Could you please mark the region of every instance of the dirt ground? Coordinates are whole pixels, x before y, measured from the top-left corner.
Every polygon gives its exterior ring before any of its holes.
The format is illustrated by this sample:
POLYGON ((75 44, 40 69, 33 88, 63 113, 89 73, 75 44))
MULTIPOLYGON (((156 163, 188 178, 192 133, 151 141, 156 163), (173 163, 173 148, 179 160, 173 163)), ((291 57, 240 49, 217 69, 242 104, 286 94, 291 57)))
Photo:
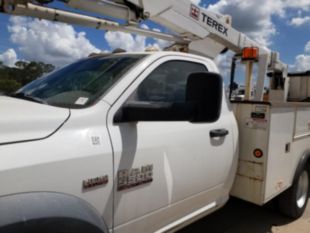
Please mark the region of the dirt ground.
POLYGON ((179 233, 310 233, 310 201, 302 218, 294 221, 282 215, 277 211, 276 207, 272 204, 262 207, 247 203, 237 199, 231 199, 222 209, 198 221, 178 232, 179 233))

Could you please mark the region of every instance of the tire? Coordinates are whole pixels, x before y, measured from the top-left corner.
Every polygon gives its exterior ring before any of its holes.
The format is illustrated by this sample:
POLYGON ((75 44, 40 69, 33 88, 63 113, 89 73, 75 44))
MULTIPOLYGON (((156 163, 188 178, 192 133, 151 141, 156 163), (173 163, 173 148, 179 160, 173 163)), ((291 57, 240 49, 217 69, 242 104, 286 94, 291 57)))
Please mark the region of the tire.
POLYGON ((304 212, 308 202, 309 193, 310 187, 309 189, 310 179, 310 171, 309 166, 306 165, 301 171, 297 174, 296 178, 293 183, 292 187, 290 188, 278 197, 278 203, 280 211, 285 215, 294 219, 301 217, 304 212))
POLYGON ((35 220, 26 222, 22 222, 7 226, 7 227, 0 228, 0 232, 11 233, 107 233, 88 223, 75 220, 71 219, 59 219, 51 219, 35 220))

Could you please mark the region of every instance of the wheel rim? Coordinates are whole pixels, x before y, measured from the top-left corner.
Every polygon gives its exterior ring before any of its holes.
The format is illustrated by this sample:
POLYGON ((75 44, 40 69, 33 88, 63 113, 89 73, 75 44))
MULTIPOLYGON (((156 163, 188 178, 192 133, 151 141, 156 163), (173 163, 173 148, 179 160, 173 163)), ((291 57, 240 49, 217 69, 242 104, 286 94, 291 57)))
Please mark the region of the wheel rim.
POLYGON ((299 208, 303 208, 306 202, 308 197, 309 179, 308 173, 307 171, 303 171, 299 178, 298 182, 297 193, 297 204, 299 208))

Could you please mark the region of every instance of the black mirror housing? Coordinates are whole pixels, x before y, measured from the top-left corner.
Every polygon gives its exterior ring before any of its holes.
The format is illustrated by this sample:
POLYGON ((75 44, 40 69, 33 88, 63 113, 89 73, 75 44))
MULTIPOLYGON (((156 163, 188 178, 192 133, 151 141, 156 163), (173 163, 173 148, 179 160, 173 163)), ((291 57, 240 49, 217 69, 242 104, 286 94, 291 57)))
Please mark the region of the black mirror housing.
POLYGON ((158 102, 160 103, 148 102, 140 102, 136 103, 131 103, 124 106, 117 113, 114 118, 114 123, 130 122, 147 121, 189 121, 194 113, 194 105, 190 103, 164 103, 158 102))
POLYGON ((196 105, 195 113, 194 117, 190 122, 203 123, 209 123, 217 121, 219 118, 221 113, 223 90, 223 81, 221 75, 216 73, 204 72, 194 73, 189 76, 187 83, 186 101, 190 103, 195 103, 196 105))

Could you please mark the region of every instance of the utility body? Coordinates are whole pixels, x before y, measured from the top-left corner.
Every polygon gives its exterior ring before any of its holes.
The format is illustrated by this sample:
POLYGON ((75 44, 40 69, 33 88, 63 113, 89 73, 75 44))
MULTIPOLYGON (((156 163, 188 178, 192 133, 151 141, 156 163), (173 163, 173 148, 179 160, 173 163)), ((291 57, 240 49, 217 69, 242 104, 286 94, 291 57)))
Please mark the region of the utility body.
POLYGON ((0 232, 64 232, 68 233, 89 232, 103 233, 156 232, 174 232, 223 206, 231 195, 261 206, 271 200, 277 200, 283 213, 294 218, 301 216, 307 204, 309 189, 310 125, 310 84, 308 73, 288 74, 286 65, 281 62, 277 53, 269 51, 230 26, 230 17, 217 15, 185 1, 88 1, 70 0, 65 2, 68 6, 90 12, 126 19, 127 25, 66 11, 62 11, 36 4, 50 1, 1 1, 1 9, 4 13, 30 16, 71 23, 107 29, 134 32, 177 42, 169 49, 188 52, 155 52, 102 54, 94 55, 67 66, 27 85, 11 96, 0 97, 0 152, 1 156, 0 179, 2 186, 0 193, 0 232), (229 94, 225 89, 218 69, 213 60, 225 47, 235 52, 229 94), (238 59, 246 66, 245 96, 237 100, 233 98, 234 68, 238 59), (173 30, 176 34, 166 34, 148 31, 135 26, 147 17, 173 30), (255 87, 251 86, 253 65, 258 65, 258 75, 255 87), (267 72, 270 77, 269 92, 264 94, 264 85, 267 72))

